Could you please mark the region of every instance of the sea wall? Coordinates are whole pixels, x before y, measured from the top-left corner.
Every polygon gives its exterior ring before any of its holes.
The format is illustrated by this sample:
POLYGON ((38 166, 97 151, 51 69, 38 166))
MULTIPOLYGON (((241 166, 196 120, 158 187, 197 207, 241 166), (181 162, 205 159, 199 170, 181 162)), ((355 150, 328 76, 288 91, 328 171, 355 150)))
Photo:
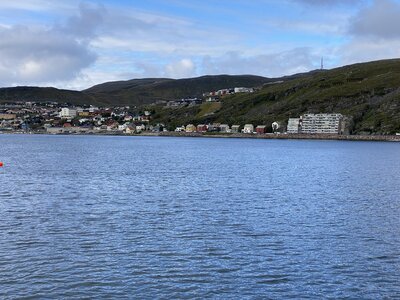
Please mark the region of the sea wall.
POLYGON ((319 140, 337 140, 360 141, 396 141, 400 142, 400 136, 394 135, 340 135, 318 134, 246 134, 238 133, 230 134, 196 133, 174 132, 163 132, 158 134, 158 136, 190 137, 198 137, 221 138, 245 138, 268 139, 296 139, 319 140))

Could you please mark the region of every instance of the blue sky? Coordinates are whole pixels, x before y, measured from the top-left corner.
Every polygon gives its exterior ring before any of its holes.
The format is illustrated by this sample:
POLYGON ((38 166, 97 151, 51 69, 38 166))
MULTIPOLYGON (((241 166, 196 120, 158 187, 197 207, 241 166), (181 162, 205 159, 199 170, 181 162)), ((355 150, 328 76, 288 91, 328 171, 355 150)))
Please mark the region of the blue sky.
POLYGON ((147 77, 165 77, 176 78, 193 77, 208 74, 251 74, 273 77, 308 71, 319 67, 323 55, 326 69, 353 63, 379 59, 400 57, 400 0, 203 0, 160 0, 76 1, 25 0, 11 1, 0 0, 0 86, 35 85, 77 89, 83 89, 102 82, 147 77))

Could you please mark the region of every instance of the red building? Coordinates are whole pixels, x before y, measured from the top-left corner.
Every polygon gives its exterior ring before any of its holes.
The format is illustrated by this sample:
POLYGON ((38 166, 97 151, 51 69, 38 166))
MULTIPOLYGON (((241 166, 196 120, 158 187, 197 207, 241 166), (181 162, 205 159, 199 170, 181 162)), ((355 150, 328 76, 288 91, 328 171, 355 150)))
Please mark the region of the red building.
POLYGON ((208 128, 207 125, 202 124, 198 124, 200 125, 197 125, 197 132, 202 132, 200 133, 204 132, 207 132, 208 128))
POLYGON ((266 132, 266 126, 264 125, 260 125, 256 127, 256 133, 259 134, 265 134, 266 132))

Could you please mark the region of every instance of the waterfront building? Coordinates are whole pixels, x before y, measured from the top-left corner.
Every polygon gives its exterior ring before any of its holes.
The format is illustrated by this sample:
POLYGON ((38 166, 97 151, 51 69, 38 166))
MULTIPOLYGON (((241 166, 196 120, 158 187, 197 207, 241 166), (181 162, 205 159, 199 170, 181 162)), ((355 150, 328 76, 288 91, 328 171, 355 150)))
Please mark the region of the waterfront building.
POLYGON ((134 134, 136 130, 136 126, 133 124, 131 124, 125 128, 124 133, 127 134, 134 134))
POLYGON ((208 132, 218 132, 220 129, 220 124, 216 123, 212 123, 214 124, 209 124, 207 128, 208 132))
POLYGON ((226 133, 230 132, 230 128, 229 125, 225 124, 221 124, 219 127, 221 133, 226 133))
POLYGON ((196 132, 196 126, 195 126, 192 124, 188 124, 185 129, 185 132, 189 133, 196 132))
POLYGON ((244 133, 253 133, 254 131, 254 126, 251 124, 245 124, 245 125, 242 131, 244 133))
POLYGON ((232 133, 239 133, 240 127, 240 125, 232 125, 231 130, 232 133))
POLYGON ((197 125, 197 129, 196 127, 197 132, 201 132, 202 133, 207 132, 208 128, 207 129, 207 125, 203 124, 201 124, 197 125))
POLYGON ((300 118, 289 118, 287 128, 287 133, 294 134, 296 134, 300 132, 300 118))
POLYGON ((268 126, 264 125, 258 125, 256 128, 256 133, 259 134, 265 134, 266 132, 266 127, 268 126))
POLYGON ((136 132, 139 133, 146 130, 146 126, 143 124, 139 124, 141 125, 136 125, 136 132))
POLYGON ((338 113, 331 114, 305 114, 301 121, 301 132, 311 134, 340 134, 341 132, 343 117, 344 116, 338 113))

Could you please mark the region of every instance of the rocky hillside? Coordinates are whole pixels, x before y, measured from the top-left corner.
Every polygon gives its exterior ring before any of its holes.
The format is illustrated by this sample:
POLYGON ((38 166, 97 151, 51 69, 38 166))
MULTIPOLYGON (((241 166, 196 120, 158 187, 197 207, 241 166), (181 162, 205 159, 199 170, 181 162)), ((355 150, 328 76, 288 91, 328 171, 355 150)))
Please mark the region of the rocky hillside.
POLYGON ((271 125, 272 122, 277 121, 284 125, 289 117, 296 117, 304 113, 323 113, 338 112, 350 117, 349 122, 351 132, 361 134, 392 134, 400 131, 400 59, 393 59, 352 65, 325 71, 313 72, 297 77, 290 77, 285 81, 279 84, 267 84, 259 92, 251 94, 240 94, 223 98, 222 103, 205 103, 199 107, 191 107, 176 109, 157 108, 154 122, 163 122, 175 125, 191 123, 201 123, 216 122, 232 124, 243 124, 247 123, 271 125))

